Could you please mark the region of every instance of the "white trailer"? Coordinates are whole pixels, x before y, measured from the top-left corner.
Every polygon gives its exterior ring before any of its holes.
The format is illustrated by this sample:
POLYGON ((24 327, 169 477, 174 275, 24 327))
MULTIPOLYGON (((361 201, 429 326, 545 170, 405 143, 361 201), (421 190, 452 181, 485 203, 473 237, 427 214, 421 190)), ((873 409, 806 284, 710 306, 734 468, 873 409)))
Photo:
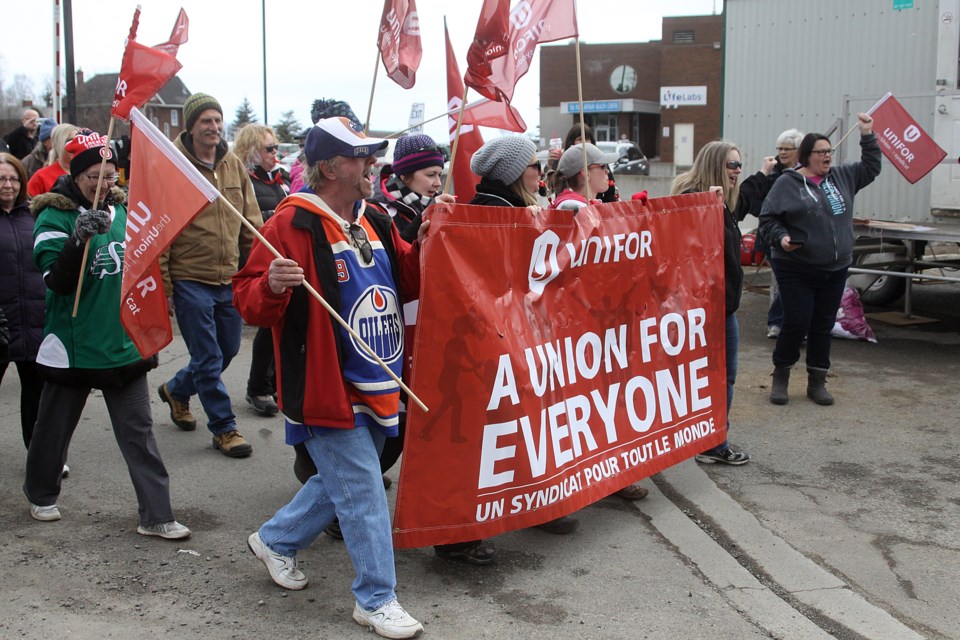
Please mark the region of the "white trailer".
MULTIPOLYGON (((762 156, 773 155, 776 137, 787 128, 826 133, 836 142, 855 124, 857 112, 866 111, 887 92, 892 92, 916 120, 947 152, 946 160, 913 186, 884 158, 881 176, 855 198, 855 217, 938 228, 937 241, 955 231, 960 242, 960 110, 960 0, 724 0, 724 28, 723 137, 740 145, 746 167, 759 166, 762 156)), ((900 229, 892 243, 874 238, 862 244, 857 260, 864 266, 922 271, 940 260, 923 262, 910 255, 912 250, 922 259, 925 238, 900 229)), ((860 282, 866 300, 881 303, 899 295, 909 278, 872 277, 860 282)), ((836 161, 847 162, 860 158, 856 132, 841 146, 836 161)))

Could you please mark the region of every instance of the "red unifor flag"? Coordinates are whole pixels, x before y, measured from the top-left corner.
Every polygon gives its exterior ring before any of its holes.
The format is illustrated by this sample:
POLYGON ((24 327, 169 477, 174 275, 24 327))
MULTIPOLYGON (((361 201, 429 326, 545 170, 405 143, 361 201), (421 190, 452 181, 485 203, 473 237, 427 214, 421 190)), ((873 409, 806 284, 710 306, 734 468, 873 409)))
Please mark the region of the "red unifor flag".
POLYGON ((575 0, 522 0, 509 13, 509 30, 505 36, 501 36, 505 6, 510 4, 508 0, 485 0, 475 38, 475 43, 471 48, 472 57, 468 57, 468 68, 464 79, 467 85, 489 99, 499 101, 512 99, 517 81, 528 71, 537 44, 578 36, 575 0))
POLYGON ((526 132, 527 127, 520 114, 514 107, 507 102, 497 102, 485 98, 467 105, 464 110, 464 124, 494 128, 521 133, 526 132))
POLYGON ((385 0, 380 26, 379 47, 383 64, 389 77, 404 89, 412 89, 416 80, 415 76, 421 60, 422 53, 418 14, 414 0, 385 0))
MULTIPOLYGON (((470 161, 473 155, 485 143, 475 124, 468 124, 465 120, 460 129, 460 136, 457 145, 456 156, 453 160, 453 180, 454 190, 459 202, 468 203, 473 199, 479 178, 470 169, 470 161)), ((448 102, 448 120, 449 138, 452 146, 455 137, 464 88, 456 59, 445 24, 448 102)))
POLYGON ((188 18, 182 7, 168 41, 151 48, 136 42, 140 11, 139 6, 135 11, 130 31, 126 43, 119 76, 112 105, 111 115, 125 120, 129 120, 131 108, 140 107, 153 97, 179 70, 181 66, 176 57, 179 46, 186 42, 188 37, 188 18))
POLYGON ((421 248, 422 287, 411 384, 430 409, 429 414, 410 404, 394 522, 394 543, 401 548, 480 539, 545 522, 576 511, 628 485, 722 443, 726 435, 726 389, 722 203, 711 193, 699 193, 640 202, 635 200, 582 208, 575 217, 521 215, 516 208, 438 204, 430 207, 431 239, 421 248))
POLYGON ((921 179, 946 157, 946 152, 919 125, 891 93, 887 93, 868 113, 874 118, 874 129, 881 151, 909 182, 913 184, 921 179))
POLYGON ((221 195, 153 124, 135 106, 131 111, 131 180, 129 192, 122 283, 121 321, 143 358, 155 354, 173 339, 158 259, 180 233, 204 207, 221 195))

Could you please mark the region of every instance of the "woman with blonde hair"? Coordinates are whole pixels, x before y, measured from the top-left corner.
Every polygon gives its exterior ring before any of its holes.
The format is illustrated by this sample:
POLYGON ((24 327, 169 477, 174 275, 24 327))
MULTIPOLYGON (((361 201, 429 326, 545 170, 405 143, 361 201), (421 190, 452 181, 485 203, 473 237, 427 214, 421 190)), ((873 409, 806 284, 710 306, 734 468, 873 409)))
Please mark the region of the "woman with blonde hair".
MULTIPOLYGON (((740 263, 740 232, 738 224, 748 213, 758 213, 769 186, 767 179, 777 160, 771 156, 764 158, 762 169, 739 183, 743 165, 738 147, 733 143, 721 140, 708 143, 699 152, 690 170, 680 175, 673 181, 671 195, 710 191, 719 193, 723 199, 724 237, 725 310, 727 401, 728 415, 737 371, 737 355, 739 340, 739 327, 736 316, 742 292, 743 272, 740 263)), ((734 465, 743 465, 751 459, 746 452, 737 451, 725 440, 721 445, 697 455, 695 460, 707 464, 720 463, 734 465)))
MULTIPOLYGON (((271 127, 251 123, 241 128, 235 137, 233 150, 247 168, 264 222, 270 218, 279 204, 289 193, 289 178, 277 162, 278 145, 275 134, 271 127)), ((253 351, 247 385, 246 399, 256 413, 266 416, 276 415, 279 410, 275 400, 275 365, 271 329, 259 328, 253 340, 253 351)))
POLYGON ((69 174, 69 168, 73 153, 66 150, 66 145, 76 136, 77 128, 74 124, 63 123, 54 127, 51 136, 51 156, 46 166, 38 170, 30 179, 27 185, 28 195, 33 198, 50 191, 59 177, 69 174))

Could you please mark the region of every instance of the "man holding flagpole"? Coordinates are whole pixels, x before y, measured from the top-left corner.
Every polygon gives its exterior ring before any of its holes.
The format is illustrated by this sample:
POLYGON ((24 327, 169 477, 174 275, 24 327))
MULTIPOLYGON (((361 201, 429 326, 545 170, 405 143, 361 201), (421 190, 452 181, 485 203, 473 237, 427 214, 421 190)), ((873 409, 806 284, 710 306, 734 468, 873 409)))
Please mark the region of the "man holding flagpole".
POLYGON ((253 239, 252 234, 229 208, 227 201, 258 229, 263 223, 254 192, 242 161, 231 152, 222 137, 223 115, 219 101, 207 94, 195 93, 184 104, 185 130, 174 143, 178 149, 220 193, 221 197, 204 208, 181 233, 159 260, 165 291, 174 308, 181 334, 190 354, 190 362, 157 390, 160 398, 169 405, 171 419, 181 430, 192 431, 198 424, 189 407, 190 397, 198 395, 208 419, 207 426, 213 436, 213 446, 229 457, 246 457, 252 453, 252 447, 238 431, 230 397, 221 376, 239 350, 243 322, 233 305, 231 279, 238 269, 241 254, 248 255, 253 239))
MULTIPOLYGON (((278 403, 285 418, 287 444, 304 446, 317 469, 292 499, 247 539, 250 549, 265 565, 274 583, 295 591, 307 586, 307 577, 297 568, 297 552, 308 547, 336 517, 355 571, 353 620, 387 638, 409 638, 420 634, 424 627, 398 604, 389 510, 378 460, 386 438, 398 436, 399 386, 358 343, 301 285, 310 284, 354 328, 397 377, 404 362, 403 301, 417 295, 419 288, 419 250, 404 241, 389 216, 366 202, 373 192, 375 153, 388 145, 386 140, 369 138, 351 128, 347 117, 320 119, 305 139, 305 182, 312 192, 289 195, 262 229, 263 236, 284 258, 275 257, 264 242, 255 242, 247 263, 233 279, 237 306, 247 323, 272 328, 277 364, 278 403)), ((429 225, 429 220, 419 227, 421 240, 429 225)))

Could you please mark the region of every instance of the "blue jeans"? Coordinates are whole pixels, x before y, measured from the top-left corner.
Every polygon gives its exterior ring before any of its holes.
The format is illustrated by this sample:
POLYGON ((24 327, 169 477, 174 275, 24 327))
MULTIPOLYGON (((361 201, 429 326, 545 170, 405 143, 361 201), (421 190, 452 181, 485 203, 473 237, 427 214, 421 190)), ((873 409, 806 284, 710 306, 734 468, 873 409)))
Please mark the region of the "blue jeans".
POLYGON ((312 436, 304 442, 318 471, 306 482, 288 504, 281 509, 258 530, 262 540, 272 550, 285 556, 295 556, 298 551, 309 546, 334 518, 338 518, 346 547, 357 574, 352 587, 356 601, 367 610, 374 610, 395 598, 396 579, 389 510, 380 469, 379 455, 385 440, 383 433, 364 427, 350 429, 310 429, 312 436))
MULTIPOLYGON (((729 432, 729 413, 734 394, 734 385, 736 380, 738 365, 739 324, 735 313, 726 316, 725 327, 726 371, 727 394, 726 413, 727 418, 725 428, 729 432)), ((723 443, 708 451, 720 452, 730 446, 726 438, 723 443)))
POLYGON ((801 343, 807 337, 806 367, 826 370, 830 368, 831 333, 841 301, 847 276, 847 268, 831 271, 822 270, 788 260, 774 259, 772 264, 779 286, 784 309, 784 322, 773 353, 774 366, 791 367, 799 361, 801 343))
POLYGON ((180 331, 190 355, 190 362, 167 382, 167 388, 174 398, 184 402, 194 395, 198 396, 208 419, 208 429, 215 435, 236 430, 236 422, 229 395, 221 377, 240 347, 242 320, 232 301, 232 289, 230 285, 214 286, 186 280, 173 282, 175 311, 180 331))

